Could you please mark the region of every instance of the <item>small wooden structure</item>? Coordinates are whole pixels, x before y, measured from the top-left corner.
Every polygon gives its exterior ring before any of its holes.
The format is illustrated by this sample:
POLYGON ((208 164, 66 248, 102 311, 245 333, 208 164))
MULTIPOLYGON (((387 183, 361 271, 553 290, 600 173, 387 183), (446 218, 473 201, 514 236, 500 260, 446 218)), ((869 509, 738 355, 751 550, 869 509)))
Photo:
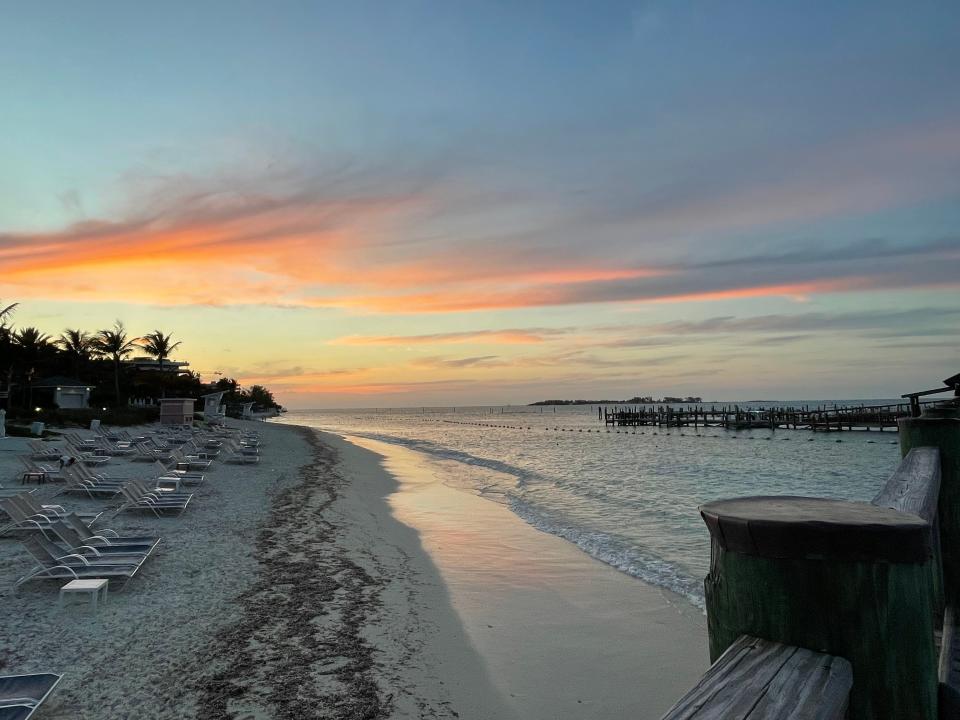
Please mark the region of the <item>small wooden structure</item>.
POLYGON ((160 423, 166 425, 184 425, 193 423, 195 399, 189 398, 164 398, 160 400, 160 423))

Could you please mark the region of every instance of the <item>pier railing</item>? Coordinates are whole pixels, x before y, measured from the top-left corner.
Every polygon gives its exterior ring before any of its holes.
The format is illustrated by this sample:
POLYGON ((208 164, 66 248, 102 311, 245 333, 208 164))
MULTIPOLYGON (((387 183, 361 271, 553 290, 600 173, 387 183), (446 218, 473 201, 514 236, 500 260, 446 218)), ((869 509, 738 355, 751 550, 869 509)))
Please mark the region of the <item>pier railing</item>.
MULTIPOLYGON (((789 407, 781 406, 756 409, 736 405, 726 406, 630 406, 604 407, 598 415, 606 425, 621 426, 693 427, 721 427, 727 429, 769 428, 806 429, 817 431, 835 431, 896 429, 899 418, 912 416, 911 402, 902 402, 882 405, 812 406, 789 407)), ((921 405, 933 405, 936 401, 928 401, 921 405)))
POLYGON ((960 603, 960 411, 954 406, 928 408, 921 416, 898 419, 902 462, 871 503, 796 497, 754 497, 710 502, 699 508, 711 535, 711 566, 704 584, 712 668, 663 718, 671 720, 739 717, 754 720, 788 717, 849 718, 853 720, 883 720, 960 718, 960 638, 956 610, 960 603))

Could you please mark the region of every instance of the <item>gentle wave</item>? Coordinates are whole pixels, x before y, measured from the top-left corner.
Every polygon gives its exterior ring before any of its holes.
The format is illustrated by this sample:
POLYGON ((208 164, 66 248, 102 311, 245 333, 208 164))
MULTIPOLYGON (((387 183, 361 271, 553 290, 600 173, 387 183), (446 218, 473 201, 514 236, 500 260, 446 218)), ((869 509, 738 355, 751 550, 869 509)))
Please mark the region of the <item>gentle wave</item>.
MULTIPOLYGON (((357 436, 403 447, 439 459, 448 460, 495 471, 515 478, 517 489, 492 488, 496 497, 491 497, 490 485, 470 484, 468 488, 481 496, 506 505, 515 514, 536 529, 569 541, 594 558, 645 582, 674 592, 700 608, 704 608, 702 581, 689 576, 674 564, 625 541, 606 534, 558 520, 524 499, 522 494, 526 479, 547 480, 540 476, 500 461, 480 457, 438 445, 429 441, 409 439, 381 433, 351 432, 357 436)), ((462 487, 457 482, 446 482, 453 487, 462 487)))
POLYGON ((697 507, 717 498, 762 494, 787 494, 869 500, 900 460, 896 440, 874 433, 815 434, 800 430, 729 432, 717 427, 694 433, 665 429, 630 430, 605 427, 590 407, 557 408, 546 422, 532 419, 524 424, 491 422, 491 408, 436 409, 429 411, 311 411, 292 413, 285 419, 348 436, 380 441, 418 452, 438 462, 438 475, 447 486, 475 493, 505 506, 533 527, 567 540, 595 558, 644 581, 671 590, 698 606, 703 607, 702 579, 709 569, 710 541, 697 507))
POLYGON ((562 538, 573 543, 589 555, 619 570, 650 584, 665 588, 683 597, 701 609, 705 607, 702 582, 687 575, 670 562, 651 554, 645 553, 642 549, 609 535, 557 522, 522 500, 514 500, 510 507, 518 516, 537 529, 562 538))
POLYGON ((439 459, 450 460, 473 466, 480 467, 514 477, 518 488, 523 488, 528 482, 535 481, 551 482, 548 478, 538 474, 497 460, 479 457, 425 440, 405 438, 386 434, 351 431, 350 434, 369 439, 401 446, 439 459))

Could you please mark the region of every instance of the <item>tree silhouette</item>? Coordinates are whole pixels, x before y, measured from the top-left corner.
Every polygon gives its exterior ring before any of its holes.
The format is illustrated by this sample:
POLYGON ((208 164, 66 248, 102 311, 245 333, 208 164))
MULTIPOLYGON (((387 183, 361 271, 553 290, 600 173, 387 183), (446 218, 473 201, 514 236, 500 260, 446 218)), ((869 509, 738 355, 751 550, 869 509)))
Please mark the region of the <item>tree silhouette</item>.
POLYGON ((136 349, 139 338, 130 338, 121 320, 117 320, 112 329, 102 329, 92 338, 92 344, 95 351, 111 359, 114 365, 115 405, 120 406, 120 375, 121 361, 136 349))
POLYGON ((86 363, 95 349, 92 336, 88 333, 79 329, 72 329, 66 328, 54 343, 58 347, 70 358, 74 375, 79 376, 86 363))
POLYGON ((168 359, 173 351, 177 349, 181 344, 181 342, 172 343, 172 334, 164 334, 161 330, 157 330, 144 336, 140 339, 139 346, 151 356, 157 359, 159 367, 161 386, 161 393, 165 398, 165 385, 163 373, 163 366, 164 360, 168 359))
POLYGON ((28 405, 33 406, 33 389, 32 384, 35 378, 36 371, 46 350, 50 349, 50 337, 34 327, 25 327, 13 333, 13 341, 18 362, 22 372, 28 395, 28 405))

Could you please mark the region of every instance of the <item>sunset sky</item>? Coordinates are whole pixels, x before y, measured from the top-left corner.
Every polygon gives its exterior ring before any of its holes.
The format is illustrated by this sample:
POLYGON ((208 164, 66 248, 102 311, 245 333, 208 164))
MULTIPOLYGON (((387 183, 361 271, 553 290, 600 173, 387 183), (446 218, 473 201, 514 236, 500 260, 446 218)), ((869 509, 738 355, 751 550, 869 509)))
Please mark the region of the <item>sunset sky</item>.
POLYGON ((0 300, 22 303, 14 321, 56 334, 66 327, 98 329, 120 318, 137 334, 160 328, 183 342, 179 356, 208 378, 217 372, 269 386, 289 408, 523 403, 545 398, 694 394, 710 399, 884 397, 933 386, 960 368, 960 3, 677 2, 3 3, 0 51, 0 300))

